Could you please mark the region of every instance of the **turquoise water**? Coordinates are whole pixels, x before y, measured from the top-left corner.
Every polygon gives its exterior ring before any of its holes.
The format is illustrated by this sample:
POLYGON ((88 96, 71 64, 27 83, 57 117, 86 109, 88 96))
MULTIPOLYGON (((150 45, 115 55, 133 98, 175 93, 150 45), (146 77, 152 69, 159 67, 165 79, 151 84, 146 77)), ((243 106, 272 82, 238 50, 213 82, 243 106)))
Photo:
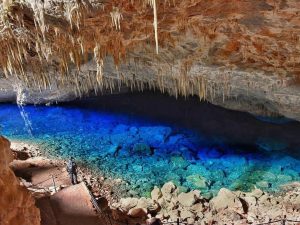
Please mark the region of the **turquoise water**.
POLYGON ((300 124, 294 121, 280 119, 277 124, 276 119, 261 120, 247 114, 222 109, 205 103, 200 103, 194 99, 177 101, 172 98, 150 93, 143 95, 131 94, 97 98, 84 100, 61 105, 49 106, 25 106, 24 109, 31 123, 32 130, 30 135, 20 114, 19 108, 13 104, 0 104, 0 117, 1 133, 10 139, 30 141, 40 144, 46 149, 46 153, 56 157, 67 158, 73 155, 78 162, 85 164, 107 177, 120 178, 128 184, 123 186, 124 195, 140 195, 148 196, 154 186, 162 186, 165 182, 172 181, 185 191, 195 189, 214 194, 222 187, 247 191, 256 186, 269 191, 277 191, 280 185, 295 181, 300 181, 300 145, 299 140, 300 124))

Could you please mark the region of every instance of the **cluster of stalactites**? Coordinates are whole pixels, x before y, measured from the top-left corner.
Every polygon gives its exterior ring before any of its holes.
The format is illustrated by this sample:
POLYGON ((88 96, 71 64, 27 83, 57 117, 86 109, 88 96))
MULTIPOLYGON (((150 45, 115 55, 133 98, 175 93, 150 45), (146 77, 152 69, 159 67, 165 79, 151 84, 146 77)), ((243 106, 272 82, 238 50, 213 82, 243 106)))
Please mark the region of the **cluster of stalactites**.
MULTIPOLYGON (((67 86, 74 88, 74 93, 79 96, 87 95, 92 89, 97 93, 106 89, 110 89, 111 91, 124 85, 142 91, 145 89, 158 89, 163 92, 167 92, 172 95, 179 96, 198 95, 202 101, 215 96, 214 91, 223 85, 216 85, 203 76, 188 76, 185 72, 176 76, 166 76, 161 73, 154 79, 139 79, 138 76, 129 76, 121 73, 116 77, 104 75, 104 61, 108 51, 107 46, 101 46, 100 41, 95 38, 94 43, 89 43, 92 47, 94 60, 96 64, 96 71, 91 71, 84 75, 80 71, 81 65, 88 56, 90 50, 84 48, 86 45, 84 36, 80 33, 80 29, 84 21, 85 14, 89 10, 81 1, 77 1, 64 5, 63 15, 70 27, 70 32, 66 32, 63 28, 58 26, 50 27, 47 24, 45 8, 42 1, 33 1, 31 6, 34 16, 35 31, 29 31, 26 26, 20 15, 15 15, 13 23, 10 19, 10 8, 14 3, 12 1, 6 0, 1 13, 4 19, 1 25, 0 40, 0 45, 5 47, 6 54, 0 54, 0 63, 6 76, 14 76, 28 86, 38 87, 40 90, 48 88, 63 88, 67 86), (44 69, 45 65, 51 65, 54 58, 58 64, 59 71, 53 72, 51 66, 48 71, 44 69), (37 61, 29 61, 31 48, 33 48, 38 57, 37 61), (31 62, 31 76, 26 73, 27 68, 26 65, 31 62), (74 66, 76 70, 70 68, 70 66, 74 66), (50 32, 54 35, 49 36, 50 32)), ((112 25, 117 31, 121 31, 121 21, 123 18, 120 8, 114 7, 110 14, 112 25)), ((143 0, 153 8, 156 51, 158 53, 157 9, 157 4, 156 0, 143 0)), ((114 41, 113 45, 120 48, 121 45, 114 41)), ((223 93, 223 100, 227 94, 224 88, 223 93)), ((118 51, 114 50, 115 54, 119 55, 118 51)))
MULTIPOLYGON (((38 86, 40 90, 51 86, 51 80, 46 67, 52 64, 54 60, 58 61, 58 66, 60 74, 56 79, 63 84, 69 81, 67 75, 69 74, 70 62, 74 64, 79 72, 84 57, 89 54, 85 48, 84 38, 81 34, 80 28, 83 23, 86 14, 89 10, 90 5, 86 6, 85 1, 73 1, 63 4, 63 15, 66 21, 68 21, 70 28, 55 26, 47 24, 46 11, 43 1, 24 1, 3 0, 2 8, 0 8, 2 17, 2 24, 0 24, 0 44, 4 47, 3 52, 0 56, 0 64, 4 72, 6 77, 13 76, 22 81, 29 86, 38 86), (34 30, 29 29, 25 24, 23 16, 10 9, 14 7, 20 9, 24 8, 33 13, 32 17, 34 22, 34 30), (34 52, 38 56, 38 60, 30 58, 30 52, 34 52), (33 76, 29 76, 28 69, 33 76)), ((101 72, 103 69, 103 58, 107 53, 99 53, 100 47, 97 39, 95 39, 94 48, 94 57, 97 64, 97 76, 98 84, 101 85, 101 72)), ((123 18, 121 11, 118 7, 114 7, 110 14, 113 26, 117 31, 121 31, 121 21, 123 18)), ((143 0, 153 8, 154 16, 154 20, 156 51, 158 53, 157 15, 156 4, 156 0, 143 0)), ((120 55, 116 50, 112 50, 115 55, 120 55)), ((108 51, 105 47, 100 50, 104 52, 108 51)), ((115 56, 117 62, 119 56, 115 56)), ((93 43, 88 44, 93 46, 93 43)))

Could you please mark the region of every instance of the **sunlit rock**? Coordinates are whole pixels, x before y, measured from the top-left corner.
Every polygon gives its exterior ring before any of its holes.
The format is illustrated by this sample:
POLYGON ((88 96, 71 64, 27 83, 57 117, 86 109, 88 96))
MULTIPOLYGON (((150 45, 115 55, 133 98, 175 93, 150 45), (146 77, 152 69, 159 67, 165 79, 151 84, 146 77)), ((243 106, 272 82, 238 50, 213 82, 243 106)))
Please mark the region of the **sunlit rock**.
POLYGON ((135 207, 138 203, 138 199, 136 198, 122 198, 120 201, 120 205, 121 209, 125 212, 127 212, 131 209, 135 207))
POLYGON ((198 194, 193 192, 190 192, 186 193, 180 193, 178 196, 178 200, 179 204, 182 204, 180 205, 187 207, 191 207, 198 199, 200 197, 196 195, 198 194))
POLYGON ((151 197, 152 199, 157 201, 158 199, 162 197, 162 193, 160 189, 158 187, 154 187, 154 188, 151 193, 151 197))
POLYGON ((219 191, 219 192, 217 196, 213 199, 212 199, 210 203, 211 203, 212 207, 216 209, 217 210, 219 210, 227 208, 233 208, 242 209, 242 204, 238 197, 232 192, 230 190, 223 188, 219 191))
POLYGON ((163 196, 166 200, 170 201, 173 195, 174 190, 175 192, 176 186, 171 182, 167 182, 169 183, 164 184, 162 188, 161 187, 161 192, 163 196))

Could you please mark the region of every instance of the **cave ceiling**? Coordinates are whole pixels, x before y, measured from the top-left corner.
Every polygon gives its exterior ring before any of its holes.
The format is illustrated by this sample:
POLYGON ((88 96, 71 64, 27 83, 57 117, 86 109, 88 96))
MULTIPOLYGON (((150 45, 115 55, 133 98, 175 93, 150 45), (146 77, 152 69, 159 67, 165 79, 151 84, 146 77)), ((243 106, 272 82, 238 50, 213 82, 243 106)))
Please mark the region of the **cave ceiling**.
POLYGON ((287 77, 296 83, 300 76, 300 0, 142 0, 51 0, 2 0, 0 28, 0 65, 2 77, 11 78, 25 85, 44 89, 54 85, 61 87, 67 84, 72 84, 79 94, 111 85, 105 77, 105 60, 110 58, 118 74, 114 79, 126 85, 130 85, 133 79, 139 79, 150 86, 157 86, 161 89, 164 76, 172 77, 173 93, 186 94, 186 83, 192 83, 200 96, 205 98, 205 84, 201 73, 192 76, 189 71, 196 65, 220 71, 232 71, 259 72, 266 76, 275 75, 283 79, 287 77), (151 81, 146 75, 133 74, 129 75, 122 71, 122 65, 135 65, 137 64, 146 71, 150 68, 156 74, 151 81), (92 62, 94 66, 83 71, 83 65, 92 62))

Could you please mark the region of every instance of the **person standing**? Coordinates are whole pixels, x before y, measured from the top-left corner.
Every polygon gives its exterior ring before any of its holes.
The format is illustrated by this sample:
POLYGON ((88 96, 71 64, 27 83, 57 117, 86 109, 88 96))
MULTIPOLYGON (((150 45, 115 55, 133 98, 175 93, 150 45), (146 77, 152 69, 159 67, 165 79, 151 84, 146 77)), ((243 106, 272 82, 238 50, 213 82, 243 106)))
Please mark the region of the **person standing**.
POLYGON ((68 172, 70 176, 71 182, 73 185, 77 184, 77 166, 75 162, 73 157, 71 157, 68 162, 67 165, 67 172, 68 172))

